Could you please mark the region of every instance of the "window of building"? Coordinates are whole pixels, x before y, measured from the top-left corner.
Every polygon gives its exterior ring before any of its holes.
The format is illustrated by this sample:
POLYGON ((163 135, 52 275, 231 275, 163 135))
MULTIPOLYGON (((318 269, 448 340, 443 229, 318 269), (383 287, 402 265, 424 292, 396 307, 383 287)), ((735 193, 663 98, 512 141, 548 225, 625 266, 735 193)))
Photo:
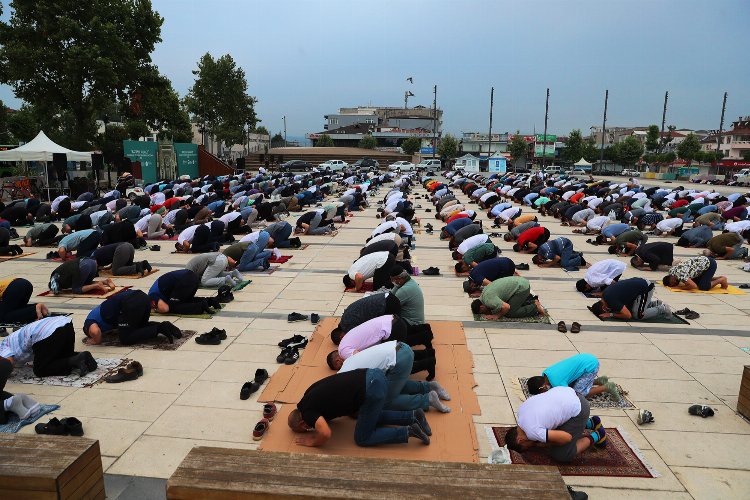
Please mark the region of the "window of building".
POLYGON ((334 125, 338 125, 339 121, 337 118, 330 118, 329 120, 329 124, 334 125))

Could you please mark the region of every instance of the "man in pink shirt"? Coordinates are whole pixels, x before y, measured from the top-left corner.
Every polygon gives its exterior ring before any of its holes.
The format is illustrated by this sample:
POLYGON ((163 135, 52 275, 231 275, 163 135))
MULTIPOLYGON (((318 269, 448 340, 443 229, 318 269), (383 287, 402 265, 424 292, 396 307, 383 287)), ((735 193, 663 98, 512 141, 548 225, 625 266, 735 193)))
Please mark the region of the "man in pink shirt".
POLYGON ((405 340, 406 334, 406 328, 404 323, 397 315, 384 315, 372 319, 352 329, 341 338, 338 349, 338 354, 344 361, 352 355, 369 347, 387 340, 396 340, 401 341, 405 340))

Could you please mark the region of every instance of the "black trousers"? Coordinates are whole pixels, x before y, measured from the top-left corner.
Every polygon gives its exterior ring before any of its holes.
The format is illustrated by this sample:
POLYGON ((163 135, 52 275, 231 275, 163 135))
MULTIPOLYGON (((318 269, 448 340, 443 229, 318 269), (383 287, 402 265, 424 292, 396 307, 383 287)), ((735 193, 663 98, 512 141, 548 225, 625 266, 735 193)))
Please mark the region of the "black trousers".
POLYGON ((212 242, 212 231, 208 226, 202 225, 196 228, 190 250, 194 253, 204 253, 218 250, 218 243, 215 241, 212 242))
MULTIPOLYGON (((101 236, 98 231, 94 231, 94 232, 85 238, 79 245, 77 249, 77 255, 80 259, 80 257, 90 257, 96 248, 98 247, 101 240, 101 236)), ((90 218, 89 221, 90 224, 90 218)))
POLYGON ((36 243, 39 246, 50 246, 55 242, 55 238, 59 232, 59 228, 55 225, 51 225, 41 232, 36 243))
POLYGON ((169 307, 170 312, 178 314, 201 314, 205 311, 206 299, 194 297, 200 284, 200 278, 194 273, 186 273, 175 286, 167 302, 169 307))
POLYGON ((76 354, 74 350, 75 334, 72 322, 55 330, 52 335, 41 341, 34 343, 32 347, 34 355, 34 361, 33 372, 39 377, 63 375, 69 375, 71 371, 71 367, 68 359, 76 354))
POLYGON ((13 366, 10 361, 4 358, 0 357, 0 414, 2 414, 3 407, 2 409, 3 402, 7 399, 13 395, 3 390, 11 373, 13 368, 13 366))
POLYGON ((36 304, 28 304, 33 291, 33 285, 27 280, 23 278, 16 278, 9 284, 0 300, 0 323, 20 323, 24 324, 33 322, 37 320, 36 308, 36 304))
POLYGON ((392 284, 390 281, 390 271, 393 266, 395 262, 395 258, 390 254, 387 260, 380 268, 378 268, 375 272, 373 276, 373 290, 377 290, 382 287, 391 288, 392 284))
POLYGON ((117 326, 120 343, 124 345, 130 345, 144 342, 156 337, 158 333, 158 323, 150 321, 151 307, 151 301, 147 294, 141 291, 136 292, 122 302, 117 326))

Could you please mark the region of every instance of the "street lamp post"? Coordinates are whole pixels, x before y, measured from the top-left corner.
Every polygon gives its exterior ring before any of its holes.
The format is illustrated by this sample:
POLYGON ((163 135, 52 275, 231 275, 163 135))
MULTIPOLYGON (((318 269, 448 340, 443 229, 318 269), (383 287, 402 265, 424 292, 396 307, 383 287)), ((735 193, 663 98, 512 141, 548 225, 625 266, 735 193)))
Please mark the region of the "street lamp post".
POLYGON ((281 118, 283 119, 284 129, 284 146, 287 147, 287 130, 286 117, 285 115, 281 118))

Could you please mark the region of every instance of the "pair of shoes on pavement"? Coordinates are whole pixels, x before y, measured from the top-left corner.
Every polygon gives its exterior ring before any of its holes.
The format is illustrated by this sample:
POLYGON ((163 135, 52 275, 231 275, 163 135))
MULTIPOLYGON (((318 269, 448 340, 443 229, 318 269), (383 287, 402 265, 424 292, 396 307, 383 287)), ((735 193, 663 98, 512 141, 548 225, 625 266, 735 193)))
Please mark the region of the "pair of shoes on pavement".
POLYGON ((434 267, 430 267, 422 271, 422 274, 427 275, 431 275, 435 276, 440 275, 440 272, 438 268, 434 267))
POLYGON ((197 344, 204 345, 219 345, 221 341, 226 339, 227 335, 225 330, 214 327, 210 332, 204 333, 198 336, 195 340, 197 344))
POLYGON ((264 435, 270 426, 271 421, 273 420, 277 413, 277 408, 274 403, 270 402, 271 403, 265 403, 263 409, 263 417, 255 426, 253 432, 253 440, 257 441, 261 439, 264 435))
MULTIPOLYGON (((293 312, 288 315, 288 322, 295 322, 304 321, 308 320, 308 316, 295 312, 293 312)), ((312 313, 309 318, 312 324, 316 324, 320 321, 320 316, 316 313, 312 313)))
POLYGON ((294 337, 284 340, 278 344, 282 349, 276 359, 277 363, 283 363, 289 365, 296 363, 300 356, 299 353, 299 349, 304 349, 309 341, 305 338, 296 334, 294 337))
POLYGON ((685 308, 674 312, 675 315, 684 315, 686 319, 692 320, 700 318, 700 314, 697 312, 687 308, 685 308))
POLYGON ((245 400, 249 399, 250 395, 258 390, 260 387, 269 377, 267 370, 261 368, 256 370, 255 374, 254 379, 243 384, 240 393, 240 399, 245 400))

